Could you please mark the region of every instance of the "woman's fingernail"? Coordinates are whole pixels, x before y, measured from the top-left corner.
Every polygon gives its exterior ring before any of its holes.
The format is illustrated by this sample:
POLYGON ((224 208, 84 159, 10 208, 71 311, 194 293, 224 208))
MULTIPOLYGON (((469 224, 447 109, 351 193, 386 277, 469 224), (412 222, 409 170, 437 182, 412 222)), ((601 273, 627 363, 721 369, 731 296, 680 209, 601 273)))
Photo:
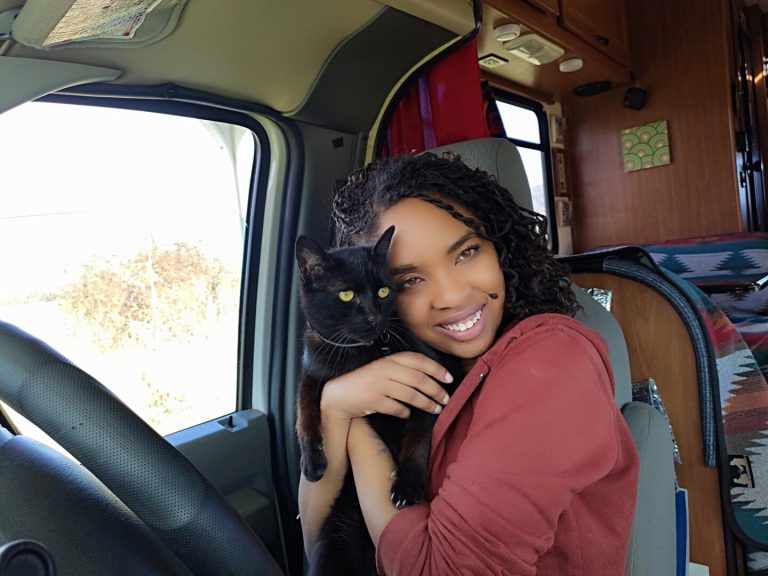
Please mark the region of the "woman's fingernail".
POLYGON ((446 394, 443 399, 443 402, 442 402, 444 405, 447 404, 450 399, 450 396, 447 394, 446 394))
POLYGON ((437 404, 434 410, 434 414, 437 414, 441 413, 442 409, 442 406, 438 404, 437 404))
POLYGON ((446 383, 452 383, 453 381, 453 376, 448 372, 446 372, 444 379, 446 383))

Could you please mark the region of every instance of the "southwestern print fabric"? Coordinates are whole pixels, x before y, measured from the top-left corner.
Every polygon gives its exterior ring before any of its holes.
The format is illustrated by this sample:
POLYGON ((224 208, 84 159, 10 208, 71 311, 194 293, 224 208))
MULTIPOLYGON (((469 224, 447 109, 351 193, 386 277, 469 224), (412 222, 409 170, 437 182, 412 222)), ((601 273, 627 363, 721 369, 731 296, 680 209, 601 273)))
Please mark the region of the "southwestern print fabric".
MULTIPOLYGON (((716 357, 719 383, 722 429, 729 461, 720 464, 730 470, 731 481, 730 494, 735 523, 734 532, 747 544, 751 542, 768 547, 768 383, 768 291, 715 293, 709 297, 690 283, 706 286, 721 281, 753 280, 768 273, 768 234, 745 233, 680 241, 645 247, 660 266, 680 277, 688 281, 677 283, 697 305, 708 328, 716 357)), ((747 569, 751 576, 768 576, 768 553, 747 547, 747 569)))

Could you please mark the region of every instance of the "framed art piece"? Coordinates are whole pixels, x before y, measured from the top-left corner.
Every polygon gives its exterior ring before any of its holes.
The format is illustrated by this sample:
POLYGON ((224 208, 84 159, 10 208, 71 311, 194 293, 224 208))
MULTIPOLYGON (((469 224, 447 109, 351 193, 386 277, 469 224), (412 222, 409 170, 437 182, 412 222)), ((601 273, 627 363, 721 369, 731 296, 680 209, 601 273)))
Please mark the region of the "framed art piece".
POLYGON ((554 174, 555 196, 562 197, 568 197, 569 195, 567 184, 566 172, 565 155, 564 150, 558 149, 553 149, 553 170, 554 174))
POLYGON ((667 165, 671 164, 671 153, 667 121, 664 120, 622 130, 621 135, 621 140, 623 156, 624 172, 630 172, 667 165))
POLYGON ((565 143, 566 120, 561 116, 553 115, 550 117, 551 135, 551 144, 561 145, 565 143))
POLYGON ((556 198, 555 202, 556 204, 556 223, 558 228, 571 227, 572 225, 572 208, 570 199, 566 198, 556 198))

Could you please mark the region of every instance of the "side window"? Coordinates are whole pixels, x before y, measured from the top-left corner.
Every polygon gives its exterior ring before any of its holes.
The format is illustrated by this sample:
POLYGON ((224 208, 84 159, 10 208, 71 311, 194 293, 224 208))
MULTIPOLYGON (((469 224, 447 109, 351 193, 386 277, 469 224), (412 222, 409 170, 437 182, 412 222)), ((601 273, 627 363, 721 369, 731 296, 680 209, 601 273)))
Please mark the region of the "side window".
POLYGON ((507 137, 518 147, 526 172, 531 190, 534 210, 547 216, 550 223, 550 238, 555 228, 551 225, 552 217, 550 212, 552 189, 549 174, 549 144, 546 115, 539 103, 516 96, 514 98, 507 94, 497 94, 497 104, 507 137))
MULTIPOLYGON (((32 102, 0 115, 0 161, 3 184, 0 193, 0 317, 45 341, 103 383, 160 433, 166 434, 227 414, 237 408, 240 291, 250 182, 258 146, 252 131, 238 125, 142 111, 39 102, 32 102)), ((24 420, 9 410, 10 419, 26 433, 35 434, 24 420)))

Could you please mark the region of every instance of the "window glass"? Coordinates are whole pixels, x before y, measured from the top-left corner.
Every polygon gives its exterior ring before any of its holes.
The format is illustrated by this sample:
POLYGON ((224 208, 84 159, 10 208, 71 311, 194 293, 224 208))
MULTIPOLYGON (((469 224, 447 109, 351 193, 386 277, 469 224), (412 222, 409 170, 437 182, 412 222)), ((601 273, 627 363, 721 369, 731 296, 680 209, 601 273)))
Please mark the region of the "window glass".
POLYGON ((549 212, 544 175, 544 169, 543 154, 537 150, 520 147, 517 148, 521 156, 531 190, 534 211, 549 217, 549 212))
POLYGON ((531 190, 533 205, 535 211, 546 216, 550 222, 550 232, 552 228, 548 200, 548 184, 546 176, 545 145, 541 143, 541 137, 540 116, 530 109, 516 104, 497 100, 497 104, 507 137, 515 142, 522 159, 531 190))
POLYGON ((48 343, 109 388, 162 435, 224 415, 236 409, 240 290, 247 205, 256 144, 252 131, 242 127, 198 119, 138 111, 48 103, 29 103, 0 115, 0 170, 4 179, 0 195, 0 317, 48 343))
POLYGON ((536 144, 541 144, 539 123, 539 119, 534 111, 512 104, 504 102, 497 102, 498 108, 500 113, 507 137, 536 144))

